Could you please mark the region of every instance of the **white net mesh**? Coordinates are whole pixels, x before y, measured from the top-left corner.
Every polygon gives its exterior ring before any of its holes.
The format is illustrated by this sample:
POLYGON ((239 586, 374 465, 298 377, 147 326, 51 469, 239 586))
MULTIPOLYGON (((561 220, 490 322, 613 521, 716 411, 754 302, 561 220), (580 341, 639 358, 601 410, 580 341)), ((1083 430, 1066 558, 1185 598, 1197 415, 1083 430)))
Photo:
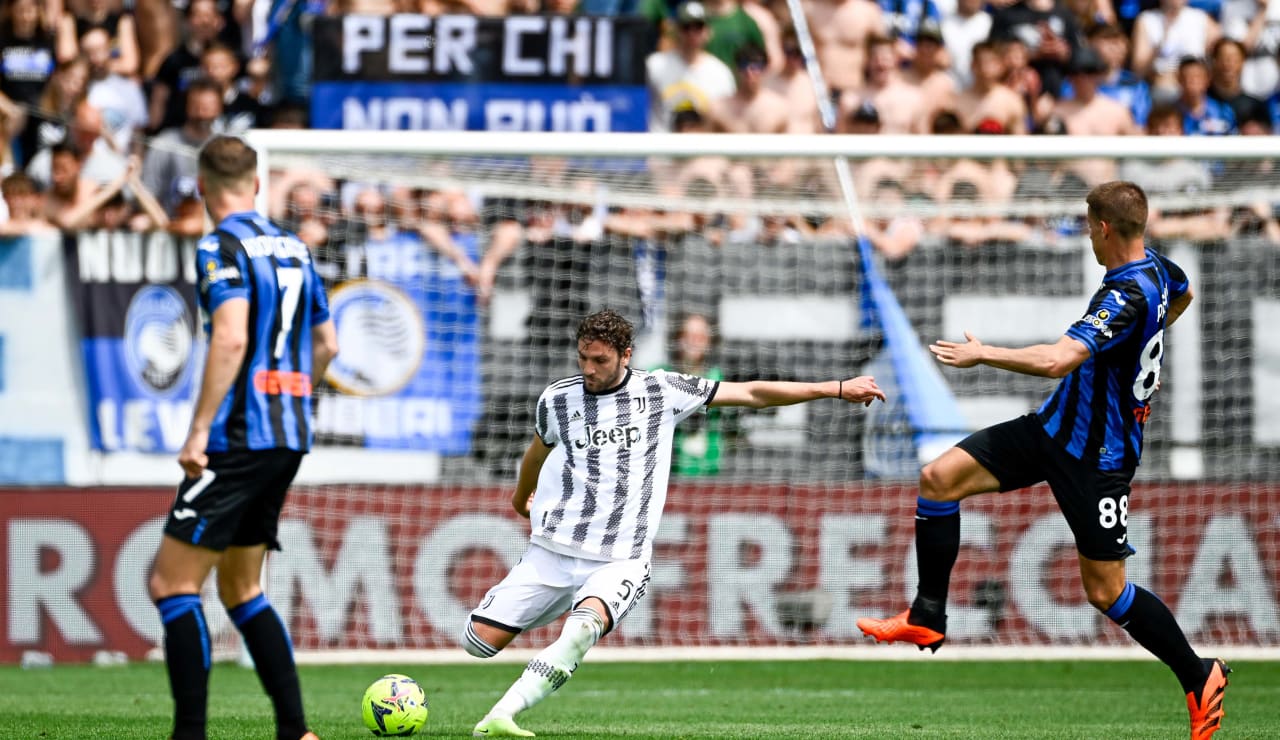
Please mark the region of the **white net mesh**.
MULTIPOLYGON (((896 402, 866 411, 823 402, 769 411, 721 412, 695 419, 684 429, 649 596, 618 631, 619 645, 855 643, 854 618, 898 611, 914 591, 911 515, 923 440, 932 432, 944 438, 1032 410, 1052 391, 1053 381, 984 368, 941 373, 964 420, 959 425, 905 404, 919 378, 900 378, 896 354, 968 330, 990 343, 1017 346, 1054 340, 1081 315, 1103 274, 1087 245, 1083 198, 1090 186, 1113 177, 1138 181, 1152 196, 1151 243, 1189 271, 1198 298, 1172 334, 1130 517, 1130 577, 1166 598, 1195 642, 1280 643, 1274 582, 1280 563, 1280 542, 1271 513, 1280 502, 1279 339, 1265 328, 1280 319, 1280 271, 1272 160, 1257 156, 1181 157, 1181 140, 1134 159, 851 157, 856 195, 876 257, 864 265, 831 158, 771 157, 753 147, 668 158, 634 148, 588 157, 450 155, 448 141, 372 154, 354 132, 343 145, 267 147, 274 214, 312 242, 336 304, 356 306, 346 327, 337 310, 343 357, 319 404, 320 457, 334 448, 401 448, 438 461, 434 479, 411 483, 351 482, 296 490, 286 513, 285 552, 272 562, 270 588, 302 649, 453 647, 468 612, 523 551, 528 526, 507 508, 518 458, 530 438, 533 401, 550 380, 574 373, 573 329, 587 311, 614 307, 638 325, 637 366, 671 365, 728 378, 824 379, 874 373, 896 402), (894 336, 867 289, 882 275, 910 325, 912 337, 894 336), (714 336, 706 358, 681 357, 678 334, 690 315, 706 317, 714 336)), ((1045 487, 966 502, 962 554, 953 579, 949 641, 1004 644, 1124 644, 1128 638, 1086 603, 1078 584, 1070 534, 1045 487)), ((379 479, 380 470, 352 470, 351 481, 379 479)))

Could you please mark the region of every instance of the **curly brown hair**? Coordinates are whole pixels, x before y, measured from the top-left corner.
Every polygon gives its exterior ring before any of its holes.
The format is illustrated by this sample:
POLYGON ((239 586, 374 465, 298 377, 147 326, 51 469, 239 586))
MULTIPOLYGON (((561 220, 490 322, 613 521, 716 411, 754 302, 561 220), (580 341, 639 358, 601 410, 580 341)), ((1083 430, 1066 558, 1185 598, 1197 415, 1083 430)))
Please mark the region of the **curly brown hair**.
POLYGON ((587 316, 580 322, 576 335, 577 342, 602 341, 615 349, 620 355, 633 346, 634 327, 627 319, 612 309, 605 309, 587 316))

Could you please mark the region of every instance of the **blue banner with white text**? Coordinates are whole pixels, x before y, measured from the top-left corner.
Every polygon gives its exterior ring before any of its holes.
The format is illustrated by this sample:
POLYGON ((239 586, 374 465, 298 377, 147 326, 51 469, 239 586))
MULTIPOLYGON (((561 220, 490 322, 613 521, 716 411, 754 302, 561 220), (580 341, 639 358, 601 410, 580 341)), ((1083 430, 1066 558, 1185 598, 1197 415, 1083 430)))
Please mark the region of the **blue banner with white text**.
MULTIPOLYGON (((446 455, 465 455, 470 449, 472 432, 481 412, 479 348, 480 334, 475 294, 456 265, 427 247, 416 233, 392 231, 383 237, 357 240, 336 248, 341 280, 329 290, 330 311, 336 327, 340 352, 324 376, 330 389, 319 394, 316 411, 317 444, 358 445, 371 448, 431 450, 446 455)), ((454 233, 453 242, 473 260, 480 259, 475 233, 454 233)))
POLYGON ((161 233, 151 235, 99 231, 67 236, 66 240, 74 303, 81 333, 81 348, 88 394, 90 443, 93 450, 161 453, 179 451, 186 437, 199 381, 203 354, 197 334, 194 276, 194 244, 161 233))
POLYGON ((642 18, 538 16, 501 17, 396 15, 391 17, 350 15, 315 20, 311 123, 314 128, 374 130, 479 130, 592 132, 647 130, 648 97, 644 61, 653 42, 651 25, 642 18))

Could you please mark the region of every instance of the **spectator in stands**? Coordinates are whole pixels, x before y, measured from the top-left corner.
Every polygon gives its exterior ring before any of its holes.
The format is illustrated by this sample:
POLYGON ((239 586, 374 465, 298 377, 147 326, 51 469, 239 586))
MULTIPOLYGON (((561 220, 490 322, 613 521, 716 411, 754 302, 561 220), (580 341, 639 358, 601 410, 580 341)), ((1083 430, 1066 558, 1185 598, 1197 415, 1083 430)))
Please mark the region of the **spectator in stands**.
POLYGON ((765 52, 760 47, 746 46, 739 50, 735 62, 736 93, 712 103, 709 115, 715 130, 732 133, 783 133, 787 131, 789 120, 785 99, 764 85, 764 78, 768 64, 765 52))
POLYGON ((996 39, 1017 39, 1027 46, 1030 66, 1038 73, 1043 91, 1056 98, 1059 94, 1067 65, 1075 52, 1085 44, 1084 37, 1076 20, 1066 6, 1054 0, 1020 0, 994 12, 991 36, 996 39))
POLYGON ((42 195, 35 181, 22 172, 16 172, 5 177, 0 183, 0 193, 3 197, 8 214, 7 220, 0 221, 0 236, 35 235, 54 231, 55 227, 45 217, 42 195))
POLYGON ((1071 98, 1058 101, 1053 112, 1065 125, 1066 133, 1079 136, 1093 136, 1134 135, 1142 133, 1134 121, 1128 109, 1118 102, 1099 93, 1098 88, 1108 70, 1101 56, 1089 46, 1077 52, 1071 63, 1069 79, 1071 89, 1073 94, 1071 98))
POLYGON ((1225 37, 1217 40, 1211 50, 1211 69, 1208 95, 1213 100, 1230 107, 1238 125, 1245 121, 1266 118, 1266 106, 1263 101, 1245 92, 1242 85, 1242 75, 1246 58, 1245 47, 1241 42, 1225 37))
POLYGON ((884 34, 887 22, 879 5, 873 0, 815 0, 805 4, 808 23, 816 45, 819 62, 829 88, 837 99, 846 91, 853 93, 862 87, 866 68, 867 42, 872 36, 884 34))
POLYGON ((1029 115, 1027 124, 1029 129, 1039 132, 1051 114, 1055 97, 1045 90, 1039 72, 1030 65, 1030 55, 1026 42, 1016 37, 1003 37, 996 43, 1003 60, 1005 71, 1004 84, 1021 96, 1029 115))
POLYGON ((1269 0, 1235 0, 1224 3, 1219 19, 1223 36, 1241 41, 1246 51, 1246 58, 1242 72, 1243 91, 1259 99, 1267 99, 1280 85, 1280 66, 1277 62, 1277 56, 1280 52, 1280 3, 1269 0))
MULTIPOLYGON (((724 408, 709 408, 705 414, 696 414, 674 430, 672 473, 682 476, 713 476, 719 474, 725 439, 724 408)), ((710 319, 706 315, 690 314, 675 322, 676 329, 670 343, 671 361, 659 368, 719 381, 725 380, 724 372, 715 361, 716 336, 710 319)))
POLYGON ((128 170, 107 183, 98 184, 82 176, 82 154, 74 140, 70 139, 56 145, 50 149, 51 181, 45 204, 45 216, 60 229, 68 230, 84 227, 91 222, 98 208, 123 187, 128 175, 128 170))
POLYGON ((865 233, 874 248, 884 255, 891 262, 896 262, 904 259, 914 250, 925 233, 924 226, 920 219, 905 212, 906 194, 903 184, 896 179, 884 178, 876 183, 872 192, 871 203, 877 215, 866 220, 865 233))
MULTIPOLYGON (((73 116, 62 140, 74 144, 74 149, 80 158, 80 170, 83 177, 102 185, 112 182, 125 172, 127 165, 126 156, 116 149, 112 140, 102 134, 104 129, 102 115, 87 99, 81 99, 75 106, 73 116)), ((26 168, 26 172, 41 185, 47 187, 51 185, 52 151, 50 147, 45 147, 38 151, 26 168)))
POLYGON ((865 85, 854 95, 842 95, 840 102, 846 112, 854 110, 864 102, 871 101, 879 113, 881 133, 892 134, 923 133, 927 131, 929 107, 921 88, 907 81, 900 70, 894 41, 884 36, 875 36, 868 40, 865 85))
POLYGON ((1217 23, 1204 11, 1187 5, 1187 0, 1159 0, 1159 7, 1144 11, 1138 15, 1133 31, 1131 68, 1135 74, 1150 81, 1153 98, 1161 102, 1170 102, 1179 96, 1177 76, 1180 61, 1187 56, 1204 57, 1219 34, 1217 23))
POLYGON ((956 8, 954 13, 944 14, 940 24, 946 49, 951 61, 951 71, 956 80, 959 89, 966 89, 973 85, 972 60, 972 51, 975 45, 989 38, 992 24, 992 17, 984 7, 984 0, 956 0, 956 8))
POLYGON ((92 28, 80 40, 81 49, 89 64, 88 100, 102 113, 106 136, 110 136, 116 149, 121 152, 129 152, 133 146, 133 133, 147 126, 147 104, 140 85, 133 79, 114 72, 111 65, 111 53, 107 32, 101 28, 92 28))
MULTIPOLYGON (((1145 189, 1154 202, 1166 204, 1154 212, 1154 218, 1148 222, 1148 234, 1154 238, 1183 238, 1208 241, 1225 238, 1230 232, 1229 209, 1225 207, 1202 208, 1195 205, 1199 195, 1212 189, 1213 175, 1207 161, 1172 157, 1164 161, 1126 160, 1121 167, 1121 176, 1145 189), (1171 199, 1177 204, 1171 207, 1166 205, 1171 199)), ((1147 126, 1148 135, 1174 137, 1185 135, 1184 116, 1177 106, 1166 104, 1157 104, 1152 107, 1147 126)))
POLYGON ((937 20, 930 18, 922 22, 915 34, 915 51, 909 67, 903 74, 904 82, 922 91, 925 102, 925 112, 920 133, 927 133, 929 124, 938 111, 954 109, 956 95, 959 91, 954 77, 949 72, 949 63, 941 26, 937 20))
POLYGON ((26 112, 26 122, 18 138, 19 160, 27 166, 41 148, 50 146, 64 139, 67 134, 67 125, 73 116, 77 104, 86 95, 88 80, 88 64, 81 56, 70 62, 58 64, 49 82, 45 87, 35 108, 26 112))
POLYGON ((667 131, 676 108, 686 103, 704 115, 714 102, 733 94, 736 89, 733 73, 724 63, 703 48, 710 36, 706 10, 698 0, 689 0, 681 5, 677 13, 678 33, 675 49, 655 52, 646 59, 647 78, 651 93, 650 131, 667 131))
MULTIPOLYGON (((768 75, 777 75, 782 73, 785 61, 783 51, 783 28, 777 16, 760 0, 742 0, 741 5, 742 10, 756 23, 764 40, 764 49, 769 65, 767 71, 768 75)), ((790 19, 789 14, 783 18, 790 19)))
POLYGON ((199 78, 189 86, 186 98, 186 119, 181 127, 167 129, 154 137, 149 146, 141 179, 158 198, 171 218, 177 218, 177 207, 187 192, 193 192, 190 186, 197 178, 197 154, 199 149, 215 132, 215 126, 222 114, 222 94, 212 82, 199 78))
MULTIPOLYGON (((292 187, 288 192, 282 224, 286 230, 295 234, 305 243, 314 250, 323 250, 329 240, 329 226, 334 218, 332 194, 328 200, 326 209, 320 193, 310 182, 301 182, 292 187)), ((317 272, 327 280, 335 280, 340 276, 333 262, 323 258, 329 255, 318 255, 317 272)))
POLYGON ((90 30, 101 29, 106 33, 110 71, 126 77, 138 75, 140 59, 136 28, 132 13, 120 9, 118 0, 68 0, 69 7, 61 19, 58 30, 58 54, 60 60, 67 60, 81 51, 76 45, 90 30))
POLYGON ((837 129, 839 133, 866 135, 878 134, 882 132, 882 122, 877 108, 874 102, 870 100, 865 100, 853 110, 847 112, 841 119, 841 124, 837 129))
POLYGON ((789 27, 783 34, 782 47, 784 58, 780 75, 766 77, 765 84, 783 98, 783 106, 787 114, 787 133, 814 133, 823 130, 812 81, 806 68, 803 56, 794 28, 789 27))
POLYGON ((965 130, 974 132, 981 121, 990 120, 997 122, 1004 131, 1011 134, 1027 134, 1027 109, 1022 97, 1004 83, 1005 63, 995 43, 990 41, 983 41, 973 47, 973 66, 974 82, 972 87, 961 92, 957 98, 956 111, 965 130))
POLYGON ((159 69, 150 91, 149 130, 153 133, 182 124, 185 113, 185 93, 189 83, 201 75, 201 58, 205 50, 215 43, 224 26, 223 16, 219 12, 215 0, 189 0, 186 6, 186 22, 181 44, 166 56, 159 69))
POLYGON ((239 135, 255 126, 266 117, 266 108, 260 101, 240 89, 237 80, 240 67, 240 61, 232 50, 219 44, 214 44, 207 48, 202 56, 201 65, 203 76, 219 89, 223 102, 222 124, 219 132, 231 135, 239 135))
POLYGON ((1065 6, 1075 20, 1079 29, 1086 36, 1094 29, 1103 25, 1112 25, 1116 23, 1115 11, 1109 0, 1065 0, 1065 6))
MULTIPOLYGON (((1098 87, 1099 93, 1114 100, 1127 107, 1137 126, 1144 127, 1151 107, 1150 89, 1147 83, 1132 73, 1126 66, 1129 54, 1129 39, 1118 26, 1099 26, 1089 33, 1089 43, 1103 60, 1107 68, 1098 87)), ((1069 90, 1063 97, 1070 97, 1069 90)))
MULTIPOLYGON (((37 0, 9 0, 0 12, 0 114, 4 114, 0 126, 0 144, 7 148, 11 140, 22 133, 26 123, 26 110, 36 108, 42 92, 54 73, 55 65, 55 40, 52 26, 44 16, 44 6, 37 0)), ((30 154, 20 150, 21 162, 30 154)))
POLYGON ((1238 133, 1235 116, 1231 106, 1208 96, 1210 76, 1206 62, 1200 57, 1186 57, 1180 63, 1178 69, 1180 92, 1177 105, 1183 116, 1184 132, 1188 135, 1226 135, 1238 133))

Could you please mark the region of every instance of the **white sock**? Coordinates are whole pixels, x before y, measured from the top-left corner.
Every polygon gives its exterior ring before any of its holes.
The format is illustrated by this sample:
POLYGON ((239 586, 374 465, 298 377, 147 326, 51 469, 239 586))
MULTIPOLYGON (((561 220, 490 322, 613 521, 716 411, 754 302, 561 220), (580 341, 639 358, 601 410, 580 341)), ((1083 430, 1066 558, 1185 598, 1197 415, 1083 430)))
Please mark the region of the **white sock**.
POLYGON ((601 638, 605 627, 603 618, 593 610, 579 607, 572 612, 566 621, 560 637, 531 660, 521 676, 508 690, 487 716, 512 718, 517 714, 535 705, 560 688, 572 675, 587 651, 601 638))

